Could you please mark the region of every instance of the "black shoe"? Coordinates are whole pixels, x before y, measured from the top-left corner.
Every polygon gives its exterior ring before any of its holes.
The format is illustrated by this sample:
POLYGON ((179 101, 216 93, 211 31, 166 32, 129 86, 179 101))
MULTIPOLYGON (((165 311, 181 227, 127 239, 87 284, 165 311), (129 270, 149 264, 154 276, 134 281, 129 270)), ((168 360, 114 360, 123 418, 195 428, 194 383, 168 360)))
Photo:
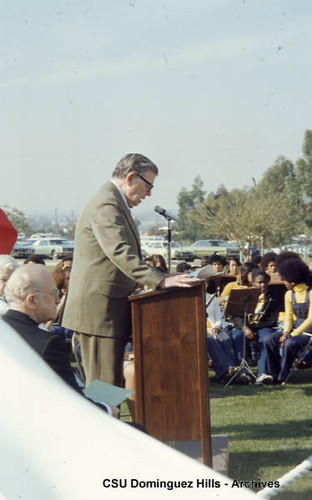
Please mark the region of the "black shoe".
POLYGON ((286 383, 283 381, 279 381, 281 380, 274 379, 273 384, 274 385, 283 385, 286 383))
POLYGON ((297 368, 301 370, 305 370, 311 368, 310 364, 309 366, 305 361, 301 361, 297 364, 297 368))
POLYGON ((236 377, 235 382, 239 385, 250 385, 252 384, 252 380, 250 375, 244 372, 242 372, 236 377))
POLYGON ((220 383, 225 384, 231 380, 231 379, 235 374, 238 370, 240 368, 236 367, 234 368, 230 368, 222 378, 220 379, 220 383))

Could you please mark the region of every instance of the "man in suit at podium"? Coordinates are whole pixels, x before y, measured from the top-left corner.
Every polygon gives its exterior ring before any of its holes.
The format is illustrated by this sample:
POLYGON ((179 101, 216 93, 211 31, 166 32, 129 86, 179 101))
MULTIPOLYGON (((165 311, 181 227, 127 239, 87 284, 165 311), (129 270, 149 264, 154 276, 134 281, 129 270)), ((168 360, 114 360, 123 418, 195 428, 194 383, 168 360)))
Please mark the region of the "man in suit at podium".
POLYGON ((195 280, 186 275, 177 275, 164 278, 163 274, 152 268, 142 260, 139 234, 129 209, 140 204, 146 196, 150 196, 158 170, 157 166, 146 157, 140 154, 126 154, 117 164, 112 174, 112 179, 98 189, 83 209, 76 226, 74 257, 68 294, 62 324, 66 327, 78 332, 82 351, 82 357, 88 385, 92 380, 97 379, 119 386, 123 385, 122 373, 124 349, 131 332, 130 305, 128 299, 138 285, 146 285, 153 289, 174 286, 189 286, 195 280))

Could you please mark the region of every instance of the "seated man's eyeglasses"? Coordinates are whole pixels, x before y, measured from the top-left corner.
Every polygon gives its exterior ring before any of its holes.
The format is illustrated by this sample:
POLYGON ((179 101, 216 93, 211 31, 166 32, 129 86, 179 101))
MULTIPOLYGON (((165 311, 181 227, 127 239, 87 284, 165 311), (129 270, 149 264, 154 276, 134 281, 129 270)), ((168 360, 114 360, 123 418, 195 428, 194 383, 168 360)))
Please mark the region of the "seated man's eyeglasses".
POLYGON ((138 177, 145 182, 148 187, 147 187, 146 191, 149 193, 151 192, 154 186, 154 185, 142 176, 140 174, 136 173, 137 178, 138 177))

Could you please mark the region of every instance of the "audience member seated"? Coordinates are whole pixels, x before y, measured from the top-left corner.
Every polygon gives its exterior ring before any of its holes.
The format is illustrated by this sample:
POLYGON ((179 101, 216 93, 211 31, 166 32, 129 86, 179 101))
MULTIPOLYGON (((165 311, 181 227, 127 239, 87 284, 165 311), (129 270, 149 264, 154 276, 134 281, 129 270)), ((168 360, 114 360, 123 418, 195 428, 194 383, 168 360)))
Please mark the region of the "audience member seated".
MULTIPOLYGON (((207 324, 207 335, 208 355, 211 357, 212 365, 216 375, 216 380, 224 384, 228 382, 238 369, 236 365, 236 357, 233 348, 232 339, 224 323, 223 325, 223 315, 216 297, 207 293, 206 298, 207 324)), ((250 380, 246 373, 242 372, 233 379, 233 383, 244 384, 249 384, 250 380)))
POLYGON ((146 256, 145 261, 146 263, 152 267, 153 267, 152 262, 152 257, 150 256, 146 256))
POLYGON ((226 258, 222 255, 220 255, 216 253, 215 253, 208 257, 206 266, 207 265, 212 265, 214 268, 216 273, 220 273, 223 272, 225 267, 227 263, 226 258))
MULTIPOLYGON (((75 390, 83 395, 81 388, 78 385, 72 369, 70 365, 65 343, 61 336, 52 333, 39 327, 39 325, 55 319, 57 305, 59 301, 58 296, 58 291, 51 275, 44 265, 33 265, 21 266, 12 274, 7 283, 5 293, 9 308, 2 318, 9 325, 39 354, 60 377, 75 390)), ((105 410, 111 413, 111 408, 104 404, 105 410)))
POLYGON ((25 265, 29 263, 32 263, 45 265, 45 260, 41 257, 39 255, 33 254, 29 256, 28 256, 23 263, 25 265))
POLYGON ((182 273, 189 272, 191 270, 191 266, 186 262, 180 262, 176 267, 176 272, 180 272, 182 273))
POLYGON ((227 271, 229 275, 237 277, 240 275, 241 265, 241 263, 239 259, 235 257, 230 257, 228 260, 228 269, 227 271))
POLYGON ((296 253, 292 251, 282 251, 281 253, 276 256, 275 262, 277 270, 278 273, 279 271, 279 266, 286 260, 296 258, 301 260, 301 257, 296 253))
POLYGON ((248 340, 248 344, 251 341, 257 341, 257 355, 258 360, 257 377, 256 384, 265 383, 267 380, 267 375, 266 352, 264 346, 264 339, 274 333, 274 328, 277 324, 278 310, 274 297, 269 293, 268 286, 271 277, 262 269, 255 268, 252 272, 252 286, 261 290, 261 292, 253 315, 248 319, 247 324, 242 330, 248 340))
POLYGON ((58 291, 59 303, 57 307, 57 315, 55 321, 51 324, 45 326, 54 333, 60 334, 64 337, 68 350, 71 354, 72 348, 71 342, 74 331, 61 326, 62 319, 70 277, 72 264, 72 256, 66 256, 59 262, 51 273, 55 281, 58 291))
POLYGON ((251 259, 251 262, 257 266, 255 267, 261 267, 261 264, 262 256, 259 254, 257 255, 251 259))
POLYGON ((153 254, 151 257, 152 263, 152 267, 157 268, 157 270, 163 273, 163 274, 167 274, 168 273, 168 269, 166 263, 166 262, 163 256, 159 254, 153 254))
POLYGON ((273 274, 277 272, 276 261, 277 254, 274 252, 266 252, 268 253, 264 254, 262 258, 260 263, 260 267, 266 271, 269 275, 273 274))
POLYGON ((204 255, 201 259, 200 263, 200 267, 204 267, 208 265, 209 256, 207 254, 205 257, 204 255))
MULTIPOLYGON (((283 280, 282 279, 279 272, 279 267, 285 260, 294 258, 297 259, 301 260, 301 257, 296 253, 292 251, 282 251, 281 253, 276 256, 276 261, 277 273, 279 276, 281 281, 283 280)), ((284 327, 285 312, 282 310, 279 314, 278 321, 278 330, 283 331, 284 327)))
POLYGON ((52 274, 59 292, 59 299, 64 301, 67 291, 69 283, 72 265, 72 258, 67 258, 67 257, 57 264, 51 274, 52 274))
MULTIPOLYGON (((257 268, 252 262, 245 262, 241 267, 241 274, 239 280, 241 281, 231 282, 226 285, 219 298, 219 301, 221 308, 226 310, 226 306, 228 302, 230 293, 232 289, 238 289, 247 288, 252 286, 252 271, 257 268)), ((243 355, 243 335, 242 328, 244 324, 244 318, 241 316, 229 316, 231 317, 224 318, 231 323, 232 327, 231 335, 235 354, 236 358, 236 365, 240 365, 243 355)))
POLYGON ((278 270, 285 283, 287 290, 285 297, 285 315, 284 328, 283 332, 278 332, 264 339, 264 345, 266 350, 268 371, 267 375, 270 381, 279 384, 284 382, 288 375, 293 362, 299 353, 306 345, 311 338, 303 332, 312 333, 312 292, 306 284, 309 277, 309 268, 301 259, 295 258, 291 258, 285 260, 278 265, 278 270), (282 347, 282 357, 279 355, 282 347))
POLYGON ((5 298, 4 292, 8 280, 12 273, 17 269, 18 265, 17 261, 12 257, 8 255, 0 255, 0 318, 7 311, 9 307, 5 298))
POLYGON ((251 286, 251 274, 252 270, 256 268, 257 266, 251 262, 247 261, 241 266, 241 270, 236 279, 236 280, 229 283, 225 286, 218 300, 220 305, 223 309, 228 301, 229 296, 232 289, 246 288, 251 286))

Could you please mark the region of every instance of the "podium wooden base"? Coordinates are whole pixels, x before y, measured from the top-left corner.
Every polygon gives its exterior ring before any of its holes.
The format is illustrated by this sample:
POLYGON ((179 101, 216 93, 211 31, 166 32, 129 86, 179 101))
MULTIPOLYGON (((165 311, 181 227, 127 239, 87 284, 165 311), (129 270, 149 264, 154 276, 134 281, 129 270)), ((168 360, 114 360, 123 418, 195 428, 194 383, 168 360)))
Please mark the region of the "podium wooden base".
POLYGON ((163 441, 201 441, 203 462, 212 467, 209 404, 209 399, 205 312, 205 294, 204 285, 200 284, 192 287, 149 292, 144 294, 131 296, 136 382, 136 421, 145 426, 151 436, 163 441))

